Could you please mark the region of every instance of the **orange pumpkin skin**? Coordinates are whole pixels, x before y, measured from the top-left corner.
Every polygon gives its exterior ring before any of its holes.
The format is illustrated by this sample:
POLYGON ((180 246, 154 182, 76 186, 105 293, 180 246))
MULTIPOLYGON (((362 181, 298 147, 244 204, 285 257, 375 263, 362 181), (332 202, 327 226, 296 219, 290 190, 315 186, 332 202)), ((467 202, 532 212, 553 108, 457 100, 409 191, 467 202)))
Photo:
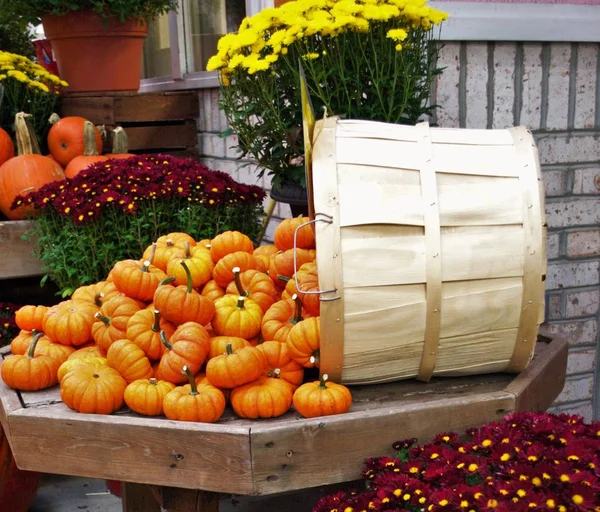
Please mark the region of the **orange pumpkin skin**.
POLYGON ((270 257, 278 253, 279 249, 274 245, 265 245, 255 248, 252 255, 256 256, 265 256, 270 257))
MULTIPOLYGON (((177 254, 185 250, 185 243, 187 242, 191 248, 197 244, 191 236, 185 233, 174 232, 160 237, 156 240, 156 251, 152 263, 157 267, 166 272, 168 261, 177 254)), ((152 254, 152 245, 147 247, 143 254, 143 259, 148 260, 152 254)))
POLYGON ((37 344, 43 333, 39 333, 34 337, 26 355, 13 355, 6 358, 2 363, 0 370, 1 376, 5 384, 14 389, 26 391, 34 391, 47 388, 53 386, 57 383, 57 371, 61 363, 56 359, 49 356, 41 355, 34 355, 37 344))
POLYGON ((201 295, 210 299, 214 303, 219 299, 225 295, 225 290, 220 286, 213 280, 206 283, 202 289, 201 295))
POLYGON ((185 262, 191 275, 193 288, 199 288, 211 280, 214 265, 207 251, 199 250, 192 254, 187 250, 183 253, 177 253, 171 258, 167 264, 167 275, 175 277, 175 285, 187 285, 188 281, 187 273, 181 264, 182 261, 185 262))
POLYGON ((304 368, 300 364, 293 360, 286 344, 275 341, 266 341, 256 347, 265 355, 266 366, 263 375, 269 377, 278 378, 286 382, 292 386, 292 390, 295 390, 298 386, 302 384, 304 376, 304 368))
MULTIPOLYGON (((280 250, 285 251, 294 248, 294 234, 297 228, 310 221, 309 217, 298 216, 298 217, 285 219, 276 227, 274 235, 274 242, 276 247, 280 250)), ((303 249, 311 249, 315 248, 315 239, 314 232, 310 224, 299 229, 296 236, 296 247, 303 249)))
POLYGON ((208 359, 211 359, 218 356, 226 353, 228 351, 226 349, 227 345, 231 345, 231 349, 234 353, 237 350, 250 345, 248 341, 242 338, 231 336, 216 336, 210 338, 210 348, 209 352, 208 359))
POLYGON ((107 359, 103 357, 90 357, 88 358, 79 358, 69 359, 60 365, 57 374, 58 382, 61 383, 64 377, 71 369, 77 365, 81 364, 100 365, 107 365, 107 359))
POLYGON ((211 384, 219 388, 234 388, 255 380, 259 378, 262 374, 266 364, 264 356, 257 348, 249 346, 239 349, 233 352, 228 344, 226 353, 213 358, 209 360, 206 366, 206 376, 211 384))
POLYGON ((108 156, 102 155, 92 155, 88 156, 80 155, 72 159, 69 163, 64 169, 64 173, 67 178, 72 178, 76 176, 81 172, 85 170, 90 166, 94 164, 99 162, 103 162, 108 160, 108 156))
POLYGON ((233 268, 234 281, 227 286, 226 293, 239 295, 248 297, 256 302, 261 308, 264 314, 279 298, 279 292, 269 276, 257 270, 250 269, 240 273, 237 268, 233 268))
POLYGON ((102 306, 99 312, 95 314, 96 321, 92 325, 92 336, 97 345, 104 351, 108 351, 111 345, 117 340, 125 338, 126 334, 127 325, 131 317, 140 310, 138 303, 133 299, 123 296, 117 296, 105 302, 102 306))
MULTIPOLYGON (((54 159, 64 167, 68 165, 70 161, 84 153, 84 124, 87 119, 76 116, 70 116, 61 119, 54 123, 49 132, 47 140, 49 149, 54 159)), ((103 145, 102 136, 96 128, 96 145, 99 153, 102 153, 103 145)))
POLYGON ((68 360, 74 359, 95 358, 101 357, 104 358, 106 357, 106 352, 96 345, 92 345, 90 346, 86 346, 78 349, 69 356, 68 360))
POLYGON ((260 323, 263 315, 262 310, 258 304, 250 299, 231 295, 227 295, 219 299, 215 304, 215 315, 211 324, 215 334, 223 336, 234 336, 246 339, 254 338, 260 331, 260 323))
POLYGON ((166 380, 175 384, 184 383, 187 379, 186 375, 181 373, 184 367, 188 367, 193 374, 198 372, 206 360, 210 349, 210 338, 206 330, 202 325, 192 322, 188 322, 179 326, 173 334, 167 343, 166 337, 161 336, 163 343, 167 347, 167 351, 162 356, 156 375, 159 380, 166 380))
POLYGON ((0 127, 0 166, 5 162, 14 156, 14 146, 11 138, 9 134, 4 130, 0 127))
POLYGON ((348 388, 342 385, 327 381, 324 375, 320 381, 305 383, 296 390, 293 396, 293 404, 296 410, 304 417, 309 418, 346 413, 350 409, 352 402, 352 397, 348 388))
POLYGON ((147 357, 152 361, 158 361, 162 356, 165 350, 160 338, 160 333, 163 329, 168 339, 173 335, 175 328, 171 323, 161 318, 161 316, 158 310, 143 309, 134 314, 130 319, 128 323, 125 338, 131 341, 143 350, 147 357))
MULTIPOLYGON (((21 330, 15 337, 11 342, 11 353, 14 355, 24 355, 27 351, 36 334, 42 331, 29 331, 21 330)), ((38 345, 42 343, 49 343, 50 341, 45 335, 39 340, 38 345)))
POLYGON ((117 371, 107 365, 79 364, 67 372, 61 383, 61 399, 68 407, 81 413, 100 414, 109 414, 121 408, 124 400, 124 392, 128 384, 117 371))
POLYGON ((228 254, 219 260, 215 266, 212 275, 213 278, 218 285, 222 287, 227 287, 234 279, 233 268, 239 268, 241 272, 251 269, 258 269, 259 266, 257 261, 251 253, 240 251, 228 254))
MULTIPOLYGON (((287 282, 285 291, 290 297, 297 294, 307 312, 312 316, 320 316, 320 295, 316 293, 302 293, 297 290, 294 276, 287 282)), ((304 291, 312 291, 314 292, 319 290, 319 286, 317 268, 314 262, 304 263, 298 271, 296 275, 300 289, 304 291)))
MULTIPOLYGON (((271 257, 269 269, 269 275, 277 287, 281 289, 285 288, 287 281, 279 279, 278 276, 291 279, 294 274, 294 251, 291 249, 277 254, 271 257)), ((304 264, 314 260, 314 254, 308 250, 302 249, 296 249, 296 269, 298 269, 304 264)))
POLYGON ((154 378, 136 380, 130 383, 125 390, 124 399, 127 406, 134 412, 147 416, 155 416, 163 414, 163 402, 166 395, 175 388, 175 384, 162 380, 159 381, 154 378))
POLYGON ((15 314, 15 321, 18 327, 23 330, 28 331, 36 330, 41 332, 43 329, 43 318, 48 309, 48 306, 39 306, 27 305, 18 309, 15 314))
POLYGON ((113 282, 101 281, 100 282, 90 285, 83 286, 76 289, 70 299, 73 300, 88 302, 99 308, 101 307, 103 303, 113 298, 122 294, 116 287, 113 282))
POLYGON ((188 281, 187 286, 179 286, 175 287, 167 284, 159 286, 156 291, 154 297, 154 307, 160 311, 163 317, 177 325, 190 321, 198 323, 202 325, 206 325, 211 321, 214 316, 215 310, 213 302, 208 298, 201 295, 192 288, 192 279, 191 274, 188 269, 188 281))
POLYGON ((48 342, 42 343, 41 339, 37 346, 34 355, 42 355, 54 358, 61 364, 65 362, 71 354, 75 352, 74 348, 69 346, 48 342))
POLYGON ((59 343, 66 345, 79 346, 88 342, 91 338, 91 327, 95 320, 94 316, 98 309, 90 303, 68 300, 51 307, 44 316, 43 323, 43 330, 52 342, 59 343))
POLYGON ((238 416, 249 419, 270 418, 281 416, 289 410, 292 404, 293 398, 293 394, 291 386, 285 382, 279 379, 266 377, 260 377, 257 381, 246 384, 233 390, 231 394, 231 403, 234 410, 238 416))
POLYGON ((172 232, 170 233, 159 237, 156 242, 158 248, 159 247, 168 246, 169 240, 177 246, 184 247, 186 241, 192 247, 197 244, 191 235, 181 232, 172 232))
POLYGON ((228 254, 241 251, 251 254, 254 250, 254 245, 248 236, 237 231, 226 231, 212 238, 210 250, 212 258, 215 263, 228 254))
POLYGON ((225 409, 226 402, 222 391, 209 384, 203 384, 197 387, 192 374, 190 370, 185 367, 187 377, 189 381, 189 384, 175 388, 166 395, 163 402, 164 413, 166 417, 173 420, 212 423, 218 421, 222 416, 225 409))
POLYGON ((320 317, 311 317, 300 322, 293 327, 290 332, 286 342, 292 358, 306 368, 319 367, 320 331, 320 317))
POLYGON ((123 260, 116 263, 111 272, 115 286, 128 297, 148 302, 152 300, 155 292, 161 281, 167 277, 164 272, 150 263, 147 259, 142 263, 136 260, 123 260))
POLYGON ((302 305, 298 298, 294 299, 287 299, 279 301, 272 305, 270 309, 265 314, 262 320, 261 327, 261 333, 264 340, 269 341, 273 340, 285 343, 292 327, 302 320, 302 305))
POLYGON ((152 368, 149 360, 143 351, 137 345, 126 339, 121 339, 114 342, 108 350, 106 358, 108 366, 118 371, 121 376, 129 383, 139 379, 146 379, 152 377, 152 368))

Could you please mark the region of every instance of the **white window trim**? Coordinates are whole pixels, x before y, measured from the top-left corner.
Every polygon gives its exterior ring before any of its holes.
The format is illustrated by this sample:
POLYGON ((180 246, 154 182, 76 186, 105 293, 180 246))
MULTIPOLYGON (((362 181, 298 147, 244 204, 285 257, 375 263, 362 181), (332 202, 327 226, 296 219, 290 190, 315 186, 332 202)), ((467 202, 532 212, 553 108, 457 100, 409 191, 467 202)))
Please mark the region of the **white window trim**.
MULTIPOLYGON (((146 79, 142 79, 139 92, 154 92, 219 87, 217 72, 199 72, 187 73, 183 72, 187 67, 185 52, 179 50, 186 46, 182 16, 178 16, 176 12, 170 12, 169 17, 169 23, 171 47, 171 76, 146 79)), ((247 16, 251 16, 268 7, 273 7, 273 0, 245 0, 247 16)), ((181 11, 181 0, 179 8, 181 11)))
POLYGON ((549 4, 464 2, 456 1, 433 1, 427 4, 449 13, 449 18, 442 24, 441 39, 448 41, 513 41, 596 42, 600 41, 600 5, 549 4))

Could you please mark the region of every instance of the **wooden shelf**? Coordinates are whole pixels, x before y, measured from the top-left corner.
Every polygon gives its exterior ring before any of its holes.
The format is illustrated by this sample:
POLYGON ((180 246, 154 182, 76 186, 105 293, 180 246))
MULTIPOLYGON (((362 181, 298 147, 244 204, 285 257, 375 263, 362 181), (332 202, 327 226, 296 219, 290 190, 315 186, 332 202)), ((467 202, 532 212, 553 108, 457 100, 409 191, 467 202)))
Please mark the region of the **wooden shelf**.
POLYGON ((39 276, 44 274, 41 261, 33 254, 34 242, 21 240, 22 235, 30 229, 30 221, 0 221, 0 261, 2 261, 0 268, 0 280, 35 276, 39 276))

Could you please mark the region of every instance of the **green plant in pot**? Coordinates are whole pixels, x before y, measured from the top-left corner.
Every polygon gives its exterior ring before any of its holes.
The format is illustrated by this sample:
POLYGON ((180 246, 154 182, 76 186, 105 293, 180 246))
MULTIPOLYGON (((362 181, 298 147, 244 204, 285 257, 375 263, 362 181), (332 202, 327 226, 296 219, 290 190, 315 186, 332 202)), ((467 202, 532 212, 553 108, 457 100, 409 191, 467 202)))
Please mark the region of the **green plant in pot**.
POLYGON ((250 157, 258 163, 261 176, 266 173, 272 178, 272 197, 283 201, 281 192, 291 188, 305 190, 304 154, 299 62, 305 72, 308 89, 317 117, 323 114, 355 119, 376 120, 391 123, 415 124, 421 117, 432 114, 435 106, 429 104, 431 87, 435 78, 442 70, 436 66, 439 47, 435 27, 446 18, 446 14, 425 5, 425 0, 295 0, 276 8, 266 9, 242 22, 238 32, 224 35, 218 43, 218 53, 209 60, 207 70, 219 70, 221 102, 232 132, 237 135, 240 157, 250 157))
POLYGON ((12 13, 17 17, 36 23, 41 20, 46 36, 51 42, 58 65, 61 78, 70 83, 69 92, 120 91, 135 91, 139 89, 143 44, 148 32, 148 21, 177 7, 177 0, 84 0, 75 2, 66 0, 0 0, 0 11, 12 13))

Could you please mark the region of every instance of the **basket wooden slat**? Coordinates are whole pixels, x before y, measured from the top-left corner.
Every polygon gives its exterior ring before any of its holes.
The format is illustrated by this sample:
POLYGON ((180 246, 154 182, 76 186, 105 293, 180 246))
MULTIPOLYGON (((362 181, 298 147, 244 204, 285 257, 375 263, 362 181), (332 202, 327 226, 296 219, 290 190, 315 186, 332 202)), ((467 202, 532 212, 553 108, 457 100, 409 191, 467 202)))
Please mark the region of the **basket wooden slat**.
POLYGON ((546 271, 544 205, 537 153, 532 137, 524 128, 505 130, 430 129, 428 125, 402 126, 364 121, 328 119, 316 123, 313 140, 313 198, 316 215, 317 258, 321 290, 337 290, 323 294, 321 309, 321 372, 350 384, 383 382, 418 376, 427 381, 431 374, 444 376, 523 370, 533 353, 533 340, 544 315, 543 278, 546 271))

